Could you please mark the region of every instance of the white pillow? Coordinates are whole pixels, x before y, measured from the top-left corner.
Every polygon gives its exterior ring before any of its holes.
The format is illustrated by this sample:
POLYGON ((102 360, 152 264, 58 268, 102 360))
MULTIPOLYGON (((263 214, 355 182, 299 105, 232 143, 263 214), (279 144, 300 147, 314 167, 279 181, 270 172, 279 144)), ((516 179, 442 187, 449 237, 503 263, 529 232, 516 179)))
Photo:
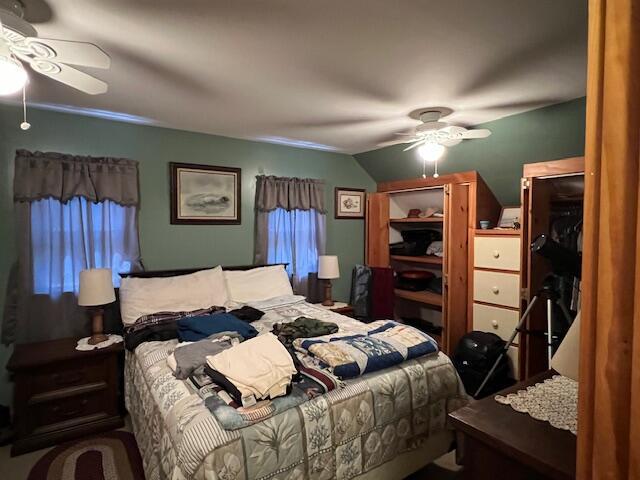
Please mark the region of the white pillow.
POLYGON ((219 266, 212 269, 203 270, 190 274, 171 277, 143 278, 123 278, 119 289, 121 314, 122 322, 126 325, 133 324, 140 316, 166 311, 175 312, 188 311, 215 306, 224 306, 228 300, 228 296, 222 268, 219 266))
POLYGON ((289 277, 283 265, 275 265, 277 266, 260 267, 245 271, 224 271, 230 301, 241 303, 245 303, 253 301, 259 301, 285 295, 292 295, 293 293, 289 277))

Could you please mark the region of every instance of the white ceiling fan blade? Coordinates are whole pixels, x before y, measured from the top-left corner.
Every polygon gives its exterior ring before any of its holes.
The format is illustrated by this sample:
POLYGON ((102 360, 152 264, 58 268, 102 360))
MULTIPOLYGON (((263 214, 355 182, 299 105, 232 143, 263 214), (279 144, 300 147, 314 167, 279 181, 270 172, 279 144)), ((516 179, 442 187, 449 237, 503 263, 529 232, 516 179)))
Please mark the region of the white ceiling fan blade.
POLYGON ((402 150, 404 151, 408 151, 417 147, 427 142, 425 140, 421 140, 414 143, 408 147, 402 150))
POLYGON ((110 68, 110 58, 105 52, 95 45, 90 43, 29 37, 24 42, 29 46, 34 56, 39 59, 45 59, 53 61, 57 63, 63 63, 105 69, 110 68))
POLYGON ((491 131, 487 129, 477 129, 473 130, 468 130, 462 134, 462 138, 467 139, 476 139, 485 138, 491 135, 491 131))
POLYGON ((108 86, 105 82, 85 73, 64 64, 59 64, 42 60, 32 60, 30 64, 34 71, 74 88, 89 94, 94 95, 104 93, 108 90, 108 86))
POLYGON ((452 139, 447 139, 439 140, 438 142, 439 144, 444 146, 449 147, 457 145, 462 142, 462 139, 458 138, 454 138, 452 139))

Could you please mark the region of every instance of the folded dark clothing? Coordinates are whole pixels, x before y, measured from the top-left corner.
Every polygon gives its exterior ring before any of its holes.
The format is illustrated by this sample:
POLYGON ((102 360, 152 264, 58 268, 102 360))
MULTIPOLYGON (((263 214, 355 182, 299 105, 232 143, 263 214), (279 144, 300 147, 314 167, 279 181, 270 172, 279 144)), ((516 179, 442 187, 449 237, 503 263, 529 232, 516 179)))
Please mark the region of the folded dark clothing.
POLYGON ((164 341, 176 338, 178 338, 178 327, 176 322, 157 325, 151 325, 141 330, 128 332, 124 331, 124 343, 127 350, 132 351, 134 350, 142 343, 150 341, 164 341))
POLYGON ((242 394, 235 385, 222 374, 216 370, 205 364, 204 368, 204 372, 210 377, 213 382, 219 386, 230 395, 231 398, 235 401, 237 405, 242 405, 242 394))
POLYGON ((213 334, 228 331, 236 332, 246 340, 255 337, 258 333, 256 329, 249 324, 228 313, 219 313, 215 314, 199 316, 180 319, 177 323, 178 329, 178 336, 181 341, 196 341, 201 340, 213 334))
POLYGON ((124 329, 125 332, 131 332, 143 329, 153 325, 160 325, 170 323, 174 323, 182 318, 188 317, 199 316, 216 313, 225 312, 224 307, 212 306, 211 307, 198 309, 190 311, 169 312, 169 311, 155 313, 142 316, 137 319, 134 324, 125 326, 124 329))
POLYGON ((233 315, 239 319, 250 323, 254 321, 258 320, 264 316, 264 312, 252 307, 248 306, 242 306, 244 307, 227 312, 233 315))
POLYGON ((327 322, 305 317, 300 317, 292 322, 286 323, 278 323, 273 326, 272 333, 277 336, 281 343, 288 349, 292 349, 294 340, 298 338, 310 338, 335 333, 338 331, 338 327, 335 323, 327 322))

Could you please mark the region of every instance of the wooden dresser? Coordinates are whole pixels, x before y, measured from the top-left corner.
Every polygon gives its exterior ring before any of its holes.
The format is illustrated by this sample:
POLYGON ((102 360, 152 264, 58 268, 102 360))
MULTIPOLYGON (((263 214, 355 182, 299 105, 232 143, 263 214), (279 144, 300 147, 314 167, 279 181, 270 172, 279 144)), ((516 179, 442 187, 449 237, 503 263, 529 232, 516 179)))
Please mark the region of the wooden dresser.
MULTIPOLYGON (((521 239, 519 230, 490 230, 476 230, 474 236, 473 314, 473 330, 484 331, 494 333, 507 342, 519 322, 521 299, 521 239)), ((519 337, 516 336, 513 346, 509 347, 508 358, 512 377, 517 380, 521 379, 519 337)))
POLYGON ((119 358, 122 354, 122 344, 113 345, 107 348, 88 351, 76 351, 77 337, 42 342, 17 345, 6 367, 12 374, 15 383, 14 400, 14 421, 16 437, 10 454, 16 455, 48 446, 71 439, 124 426, 119 406, 119 358))

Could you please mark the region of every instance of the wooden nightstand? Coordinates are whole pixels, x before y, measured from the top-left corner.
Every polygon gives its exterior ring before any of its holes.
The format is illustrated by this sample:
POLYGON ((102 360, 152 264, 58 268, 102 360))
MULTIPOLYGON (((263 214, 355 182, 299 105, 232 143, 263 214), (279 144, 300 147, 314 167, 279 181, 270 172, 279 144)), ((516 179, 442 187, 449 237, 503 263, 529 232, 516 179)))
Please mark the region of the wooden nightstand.
POLYGON ((341 314, 346 316, 353 317, 354 310, 352 306, 346 303, 342 302, 335 302, 333 306, 325 306, 320 303, 313 304, 316 306, 325 309, 330 310, 333 312, 341 314))
POLYGON ((15 381, 14 404, 14 421, 16 437, 11 450, 11 455, 17 455, 75 438, 124 426, 119 406, 119 358, 123 350, 122 343, 105 348, 88 351, 75 351, 77 337, 42 342, 17 345, 7 366, 15 381))

